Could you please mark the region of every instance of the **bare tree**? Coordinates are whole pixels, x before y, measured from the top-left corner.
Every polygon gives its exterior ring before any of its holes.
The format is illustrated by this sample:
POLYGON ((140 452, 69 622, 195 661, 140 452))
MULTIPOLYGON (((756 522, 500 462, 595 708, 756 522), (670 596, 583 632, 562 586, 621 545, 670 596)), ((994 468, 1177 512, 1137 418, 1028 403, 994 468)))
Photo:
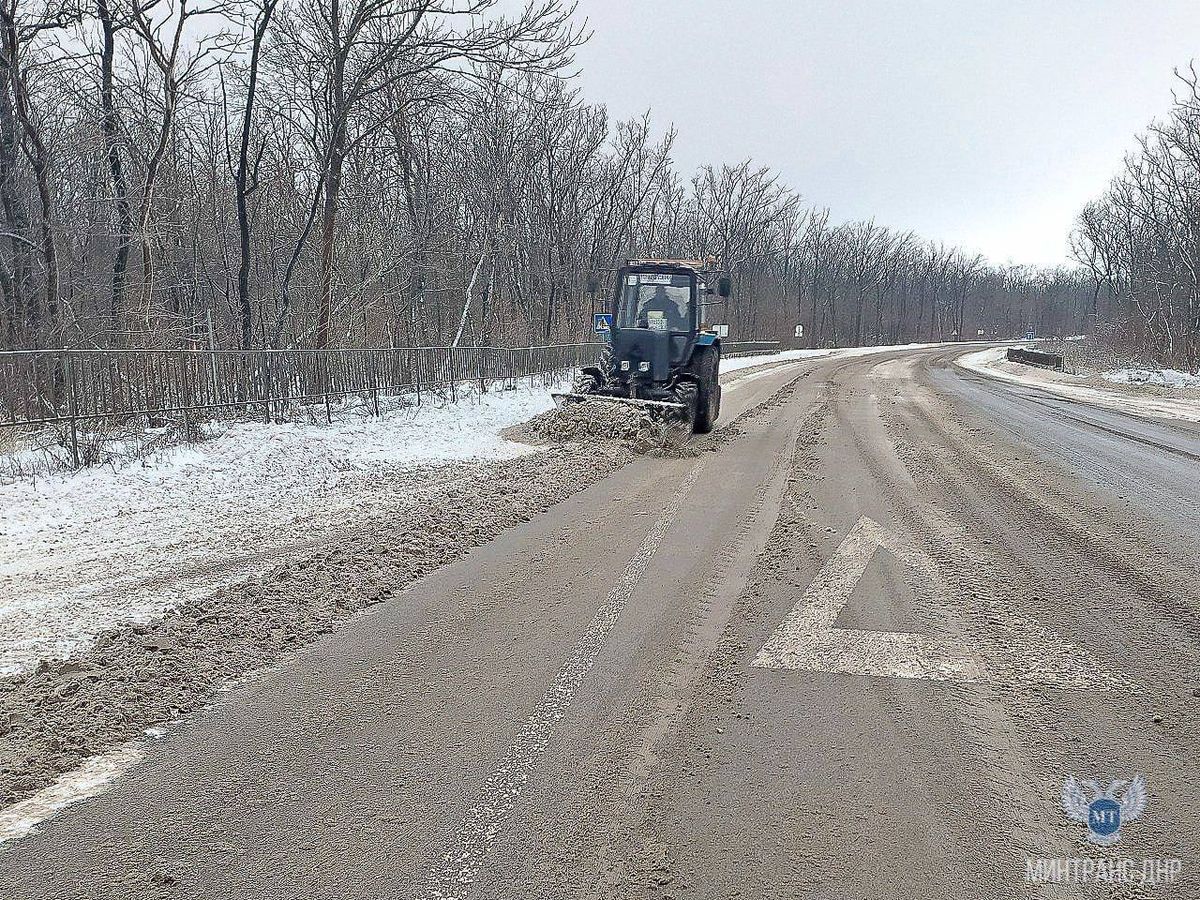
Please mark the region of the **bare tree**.
MULTIPOLYGON (((808 346, 951 338, 978 331, 1010 335, 1032 326, 1057 332, 1121 316, 1139 341, 1190 347, 1186 322, 1196 315, 1194 147, 1186 110, 1149 136, 1122 178, 1077 231, 1076 244, 1090 262, 1082 273, 992 268, 952 247, 934 246, 875 221, 834 223, 828 211, 810 206, 770 167, 749 161, 682 173, 672 164, 673 129, 657 129, 649 114, 620 122, 572 88, 569 61, 583 34, 566 0, 537 0, 505 16, 497 0, 102 0, 60 7, 0 0, 0 330, 6 347, 46 344, 240 347, 511 344, 585 339, 589 333, 592 277, 606 281, 627 256, 713 257, 735 280, 735 298, 720 311, 736 338, 790 338, 800 323, 808 346)), ((1181 106, 1197 106, 1184 90, 1181 106)))
POLYGON ((239 241, 239 258, 237 280, 237 293, 242 349, 249 349, 252 344, 253 315, 250 298, 251 242, 251 226, 249 210, 249 197, 258 188, 260 167, 266 145, 261 140, 252 162, 251 150, 255 118, 255 107, 264 42, 279 0, 260 0, 251 26, 250 53, 246 76, 246 86, 239 135, 237 162, 234 178, 234 184, 239 241))

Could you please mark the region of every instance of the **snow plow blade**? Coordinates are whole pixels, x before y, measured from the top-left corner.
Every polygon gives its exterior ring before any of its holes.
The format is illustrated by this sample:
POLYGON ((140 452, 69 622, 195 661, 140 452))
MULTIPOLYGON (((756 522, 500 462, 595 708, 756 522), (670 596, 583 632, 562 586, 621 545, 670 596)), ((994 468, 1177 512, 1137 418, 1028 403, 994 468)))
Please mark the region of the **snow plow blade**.
POLYGON ((684 404, 675 402, 634 399, 601 394, 561 393, 552 393, 551 395, 558 407, 567 402, 600 401, 646 408, 676 411, 682 411, 687 408, 684 404))

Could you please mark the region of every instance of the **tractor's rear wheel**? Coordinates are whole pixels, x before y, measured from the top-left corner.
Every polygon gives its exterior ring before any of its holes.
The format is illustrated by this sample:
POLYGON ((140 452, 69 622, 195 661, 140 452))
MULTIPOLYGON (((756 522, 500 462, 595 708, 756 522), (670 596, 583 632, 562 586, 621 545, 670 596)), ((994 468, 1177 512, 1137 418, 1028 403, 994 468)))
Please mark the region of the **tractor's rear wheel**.
POLYGON ((697 387, 696 409, 692 425, 693 432, 703 434, 711 432, 719 416, 721 390, 718 378, 719 352, 710 346, 699 351, 692 367, 696 379, 697 387))

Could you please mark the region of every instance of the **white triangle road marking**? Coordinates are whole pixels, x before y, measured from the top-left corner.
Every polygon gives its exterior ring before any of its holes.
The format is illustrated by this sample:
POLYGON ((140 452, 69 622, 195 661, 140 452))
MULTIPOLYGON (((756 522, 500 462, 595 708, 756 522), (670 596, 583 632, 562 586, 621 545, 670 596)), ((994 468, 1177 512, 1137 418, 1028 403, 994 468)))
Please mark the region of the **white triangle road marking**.
POLYGON ((883 547, 929 585, 941 583, 933 560, 866 516, 860 518, 838 547, 834 554, 823 564, 807 590, 753 660, 752 665, 760 668, 798 670, 870 676, 963 681, 984 681, 987 673, 981 663, 942 640, 919 634, 834 628, 834 623, 876 553, 883 547))

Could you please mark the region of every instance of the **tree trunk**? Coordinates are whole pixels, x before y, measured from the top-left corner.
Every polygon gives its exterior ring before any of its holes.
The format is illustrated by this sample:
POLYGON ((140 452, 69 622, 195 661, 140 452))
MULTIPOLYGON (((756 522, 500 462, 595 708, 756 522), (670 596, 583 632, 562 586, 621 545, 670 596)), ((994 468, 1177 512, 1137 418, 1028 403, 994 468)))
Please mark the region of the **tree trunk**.
POLYGON ((97 10, 102 29, 103 39, 101 55, 101 78, 102 126, 117 215, 118 239, 113 261, 109 315, 113 344, 121 344, 120 331, 125 302, 126 282, 132 237, 132 218, 128 195, 128 187, 119 148, 119 129, 114 100, 114 81, 115 27, 108 0, 97 0, 97 10))
POLYGON ((18 136, 10 89, 13 85, 14 75, 5 58, 4 63, 3 82, 0 86, 0 204, 4 211, 12 254, 12 275, 0 281, 6 303, 7 335, 9 347, 16 347, 24 340, 28 326, 25 304, 26 288, 29 277, 28 242, 29 216, 17 184, 18 136))
POLYGON ((247 93, 241 128, 238 162, 235 178, 236 203, 239 233, 238 304, 243 349, 249 349, 252 342, 253 317, 249 294, 249 276, 251 264, 251 228, 248 207, 248 195, 252 189, 249 184, 249 151, 262 43, 278 0, 266 0, 255 24, 249 64, 247 93))
MULTIPOLYGON (((324 197, 322 215, 321 256, 321 272, 316 347, 323 350, 329 346, 331 320, 333 285, 334 251, 338 197, 340 192, 344 159, 344 150, 336 145, 332 152, 324 184, 324 197)), ((344 129, 339 129, 338 128, 344 138, 344 129)))

